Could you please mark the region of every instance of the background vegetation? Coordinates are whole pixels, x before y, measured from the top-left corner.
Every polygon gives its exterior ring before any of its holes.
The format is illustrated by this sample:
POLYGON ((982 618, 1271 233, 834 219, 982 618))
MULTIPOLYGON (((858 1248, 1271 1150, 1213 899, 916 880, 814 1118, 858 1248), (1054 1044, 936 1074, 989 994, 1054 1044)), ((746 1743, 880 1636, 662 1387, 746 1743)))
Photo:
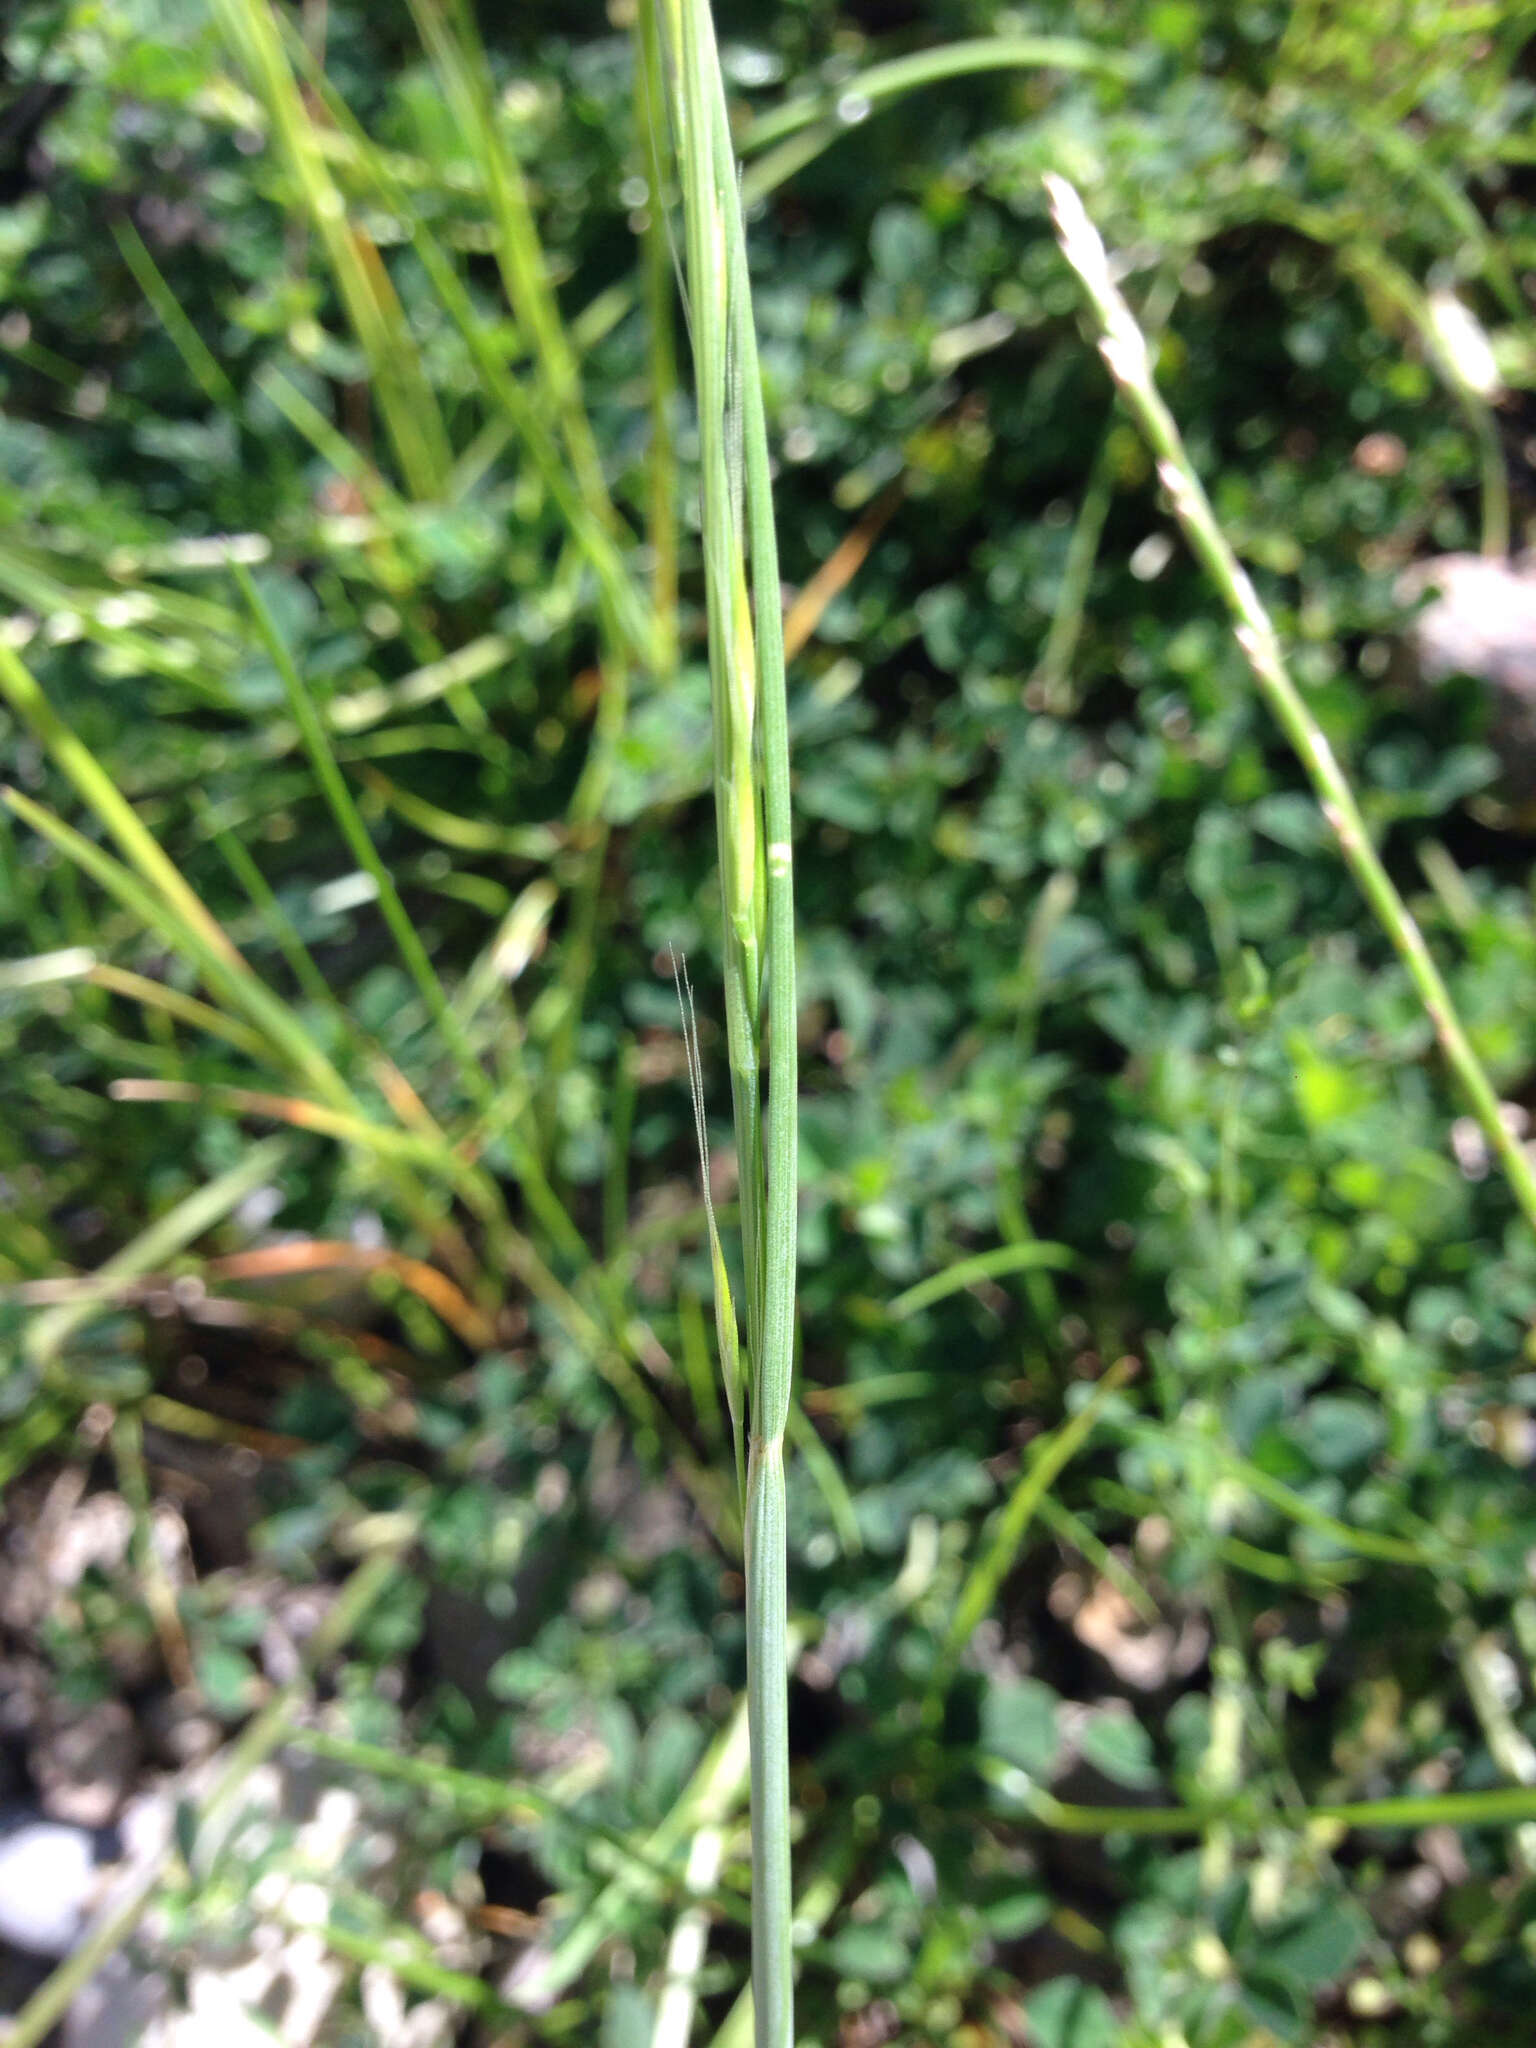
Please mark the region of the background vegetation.
MULTIPOLYGON (((788 611, 800 941, 803 1202, 790 1525, 800 2036, 815 2044, 1207 2048, 1529 2039, 1532 1904, 1536 1248, 1434 1058, 1431 1032, 1261 704, 1085 334, 1039 180, 1070 175, 1120 260, 1190 448, 1513 1115, 1534 1099, 1536 930, 1519 762, 1500 761, 1478 691, 1416 689, 1402 659, 1402 570, 1425 555, 1521 541, 1533 504, 1530 10, 1421 0, 1314 6, 789 0, 718 11, 745 178, 788 611), (904 88, 903 56, 974 37, 982 68, 904 88), (1504 394, 1491 404, 1456 346, 1458 305, 1488 333, 1504 394)), ((745 1949, 740 1558, 672 950, 695 983, 721 1220, 732 1201, 693 425, 634 14, 576 4, 451 11, 254 0, 77 0, 13 13, 0 211, 0 683, 11 806, 0 826, 0 1337, 12 1571, 36 1550, 62 1482, 127 1502, 133 1535, 41 1611, 6 1609, 8 1666, 79 1709, 127 1698, 151 1755, 170 1702, 234 1731, 289 1678, 267 1620, 381 1534, 411 1547, 321 1671, 308 1745, 413 1839, 388 1883, 352 1851, 329 1881, 328 1945, 349 1969, 324 2039, 371 2039, 352 1973, 378 1968, 478 2041, 739 2042, 745 1949)), ((248 1924, 253 1873, 300 1853, 281 1837, 169 1875, 171 1953, 248 1924)))

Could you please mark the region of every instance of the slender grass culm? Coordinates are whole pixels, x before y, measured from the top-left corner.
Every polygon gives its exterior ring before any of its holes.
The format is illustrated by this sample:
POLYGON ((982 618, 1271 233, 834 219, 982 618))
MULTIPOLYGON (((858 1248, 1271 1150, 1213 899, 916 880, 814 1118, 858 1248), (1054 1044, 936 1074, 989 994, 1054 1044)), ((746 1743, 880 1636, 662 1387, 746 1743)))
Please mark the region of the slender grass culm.
POLYGON ((720 1261, 716 1266, 723 1369, 746 1440, 744 1521, 752 1835, 752 1981, 756 2048, 791 2048, 793 2037, 784 1446, 790 1406, 796 1254, 796 1010, 788 739, 780 590, 765 417, 749 287, 744 220, 714 31, 707 0, 662 0, 676 164, 683 200, 686 288, 697 402, 717 820, 723 905, 725 1004, 739 1170, 746 1337, 738 1390, 731 1387, 737 1328, 720 1261), (760 1069, 767 1044, 768 1102, 762 1102, 760 1069))
POLYGON ((1074 187, 1058 176, 1045 179, 1058 240, 1087 297, 1102 357, 1128 410, 1156 459, 1158 478, 1183 533, 1232 620, 1234 636, 1264 699, 1303 766, 1344 860, 1407 972, 1444 1055, 1527 1223, 1536 1230, 1536 1168, 1501 1112, 1497 1094, 1416 922, 1376 851, 1354 791, 1320 724, 1290 676, 1274 626, 1220 525, 1153 375, 1152 350, 1114 279, 1107 252, 1074 187))

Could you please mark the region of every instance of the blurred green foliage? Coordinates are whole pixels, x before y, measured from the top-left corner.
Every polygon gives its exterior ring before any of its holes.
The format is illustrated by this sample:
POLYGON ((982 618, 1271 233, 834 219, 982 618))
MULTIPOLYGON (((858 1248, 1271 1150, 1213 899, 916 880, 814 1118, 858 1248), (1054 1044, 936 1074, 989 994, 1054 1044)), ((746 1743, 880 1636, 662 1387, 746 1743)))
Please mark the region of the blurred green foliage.
MULTIPOLYGON (((809 1636, 794 1701, 801 1882, 829 1894, 804 1951, 805 2040, 1152 2048, 1528 2039, 1530 1866, 1508 1830, 1467 1831, 1452 1874, 1409 1830, 1309 1827, 1308 1805, 1499 1783, 1501 1742, 1465 1685, 1467 1656, 1503 1644, 1508 1718, 1532 1737, 1536 1249, 1467 1139, 1410 991, 1350 887, 1084 341, 1038 185, 1049 168, 1078 182, 1159 345, 1162 385, 1504 1096, 1529 1104, 1536 1072, 1536 910, 1476 692, 1401 682, 1399 570, 1486 531, 1489 418, 1520 539, 1531 512, 1532 13, 1430 0, 1324 7, 1190 0, 1001 9, 988 0, 721 8, 751 181, 754 118, 815 93, 820 150, 756 203, 751 230, 786 579, 803 587, 862 522, 871 545, 792 669, 804 1021, 801 1442, 791 1481, 792 1598, 809 1636), (1126 1353, 1144 1362, 1033 1524, 998 1609, 950 1682, 944 1637, 987 1518, 1078 1384, 1126 1353), (871 62, 967 35, 1078 37, 1102 67, 987 71, 872 105, 856 75, 871 62), (1033 1790, 1089 1804, 1242 1802, 1195 1842, 1043 1833, 1033 1790), (1508 393, 1484 419, 1434 353, 1432 292, 1457 292, 1487 328, 1508 393), (1039 1238, 1071 1254, 891 1315, 900 1291, 971 1253, 1039 1238)), ((501 1828, 492 1900, 596 1937, 526 2038, 646 2039, 681 1865, 596 1920, 612 1846, 663 1831, 743 1675, 738 1591, 701 1312, 709 1283, 668 949, 689 954, 712 1083, 724 1087, 708 752, 686 406, 663 388, 684 516, 680 667, 633 665, 623 728, 601 739, 615 655, 567 508, 494 395, 497 362, 539 386, 493 263, 485 165, 403 7, 305 6, 287 18, 307 110, 389 328, 372 354, 227 5, 46 0, 11 19, 9 78, 65 87, 0 208, 0 593, 45 693, 376 1122, 415 1091, 425 1194, 368 1147, 297 1132, 270 1194, 216 1221, 201 1250, 235 1254, 278 1231, 434 1260, 491 1332, 482 1343, 397 1272, 207 1288, 242 1311, 200 1323, 197 1288, 108 1306, 43 1365, 25 1347, 37 1284, 94 1268, 244 1155, 263 1122, 195 1091, 293 1087, 243 1050, 79 974, 0 980, 6 1466, 58 1454, 91 1399, 276 1434, 253 1541, 266 1569, 312 1577, 345 1514, 429 1482, 420 1566, 357 1639, 336 1712, 355 1738, 552 1788, 556 1808, 501 1828), (265 644, 216 543, 248 559, 421 940, 510 1113, 483 1117, 324 800, 265 644), (109 1083, 146 1076, 193 1100, 111 1101, 109 1083), (525 1243, 581 1315, 527 1278, 525 1243), (432 264, 462 280, 467 329, 432 264)), ((486 14, 496 145, 521 164, 613 504, 642 532, 661 460, 641 248, 656 230, 624 7, 486 14)), ((12 963, 72 948, 192 994, 196 974, 41 837, 0 821, 0 910, 12 963)), ((102 1691, 151 1635, 135 1586, 101 1583, 48 1641, 59 1686, 102 1691)), ((234 1721, 261 1689, 249 1628, 213 1570, 180 1601, 200 1685, 234 1721)), ((4 726, 8 779, 96 832, 27 727, 4 726)), ((740 1917, 721 1911, 700 1992, 720 2026, 742 1977, 740 1917)), ((463 1812, 420 1802, 447 1891, 465 1869, 463 1812)))

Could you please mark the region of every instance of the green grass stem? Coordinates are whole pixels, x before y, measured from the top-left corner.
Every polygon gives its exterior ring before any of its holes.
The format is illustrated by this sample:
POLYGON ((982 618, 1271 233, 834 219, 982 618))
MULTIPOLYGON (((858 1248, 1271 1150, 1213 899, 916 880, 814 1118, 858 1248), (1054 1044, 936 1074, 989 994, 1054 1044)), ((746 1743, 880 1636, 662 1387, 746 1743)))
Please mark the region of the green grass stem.
POLYGON ((1045 1269, 1070 1270, 1080 1264, 1077 1255, 1066 1245, 1035 1239, 1025 1239, 967 1257, 904 1290, 890 1301, 888 1312, 893 1320, 902 1321, 941 1300, 980 1283, 1018 1273, 1045 1269))
POLYGON ((1432 1826, 1503 1829, 1536 1819, 1536 1787, 1509 1787, 1470 1792, 1411 1795, 1350 1802, 1325 1802, 1259 1817, 1241 1807, 1105 1807, 1070 1804, 1039 1790, 1030 1792, 1028 1802, 1039 1824, 1056 1832, 1088 1836, 1122 1833, 1145 1836, 1202 1835, 1220 1818, 1237 1834, 1254 1838, 1273 1829, 1282 1821, 1291 1828, 1328 1823, 1347 1830, 1400 1829, 1415 1831, 1432 1826))
POLYGON ((392 282, 373 242, 349 218, 345 197, 331 176, 323 135, 307 104, 286 53, 281 29, 268 0, 216 0, 215 15, 262 105, 293 180, 299 200, 322 245, 351 328, 368 362, 371 388, 410 496, 428 502, 439 499, 452 464, 451 449, 434 387, 392 282))
POLYGON ((494 252, 509 306, 532 355, 544 396, 557 420, 569 465, 589 512, 602 526, 614 524, 614 513, 582 393, 577 358, 552 289, 522 167, 499 126, 490 88, 490 72, 470 8, 461 0, 410 0, 411 12, 455 118, 461 140, 474 152, 495 229, 494 252))
POLYGON ((788 1734, 785 1443, 791 1403, 796 1272, 797 1148, 797 1034, 792 837, 782 606, 761 373, 752 314, 744 217, 713 23, 706 0, 667 0, 665 17, 685 233, 686 275, 700 439, 701 504, 725 952, 725 1006, 738 1152, 747 1327, 745 1553, 752 1835, 752 1971, 756 2048, 793 2048, 793 1974, 788 1734), (760 1093, 765 1038, 769 1073, 766 1113, 760 1093))
POLYGON ((998 36, 965 39, 875 64, 844 79, 829 91, 798 95, 752 121, 743 132, 740 145, 743 155, 755 155, 813 125, 827 123, 831 130, 828 140, 860 123, 875 108, 918 88, 954 78, 975 76, 992 71, 1043 69, 1127 78, 1137 70, 1137 60, 1126 53, 1073 38, 1046 36, 998 36))

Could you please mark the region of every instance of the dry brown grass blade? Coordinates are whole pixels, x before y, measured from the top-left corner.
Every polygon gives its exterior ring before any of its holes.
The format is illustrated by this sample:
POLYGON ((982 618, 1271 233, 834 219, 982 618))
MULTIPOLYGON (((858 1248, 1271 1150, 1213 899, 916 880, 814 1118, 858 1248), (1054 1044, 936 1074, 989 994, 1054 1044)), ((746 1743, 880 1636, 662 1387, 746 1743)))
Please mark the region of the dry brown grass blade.
POLYGON ((813 636, 831 603, 842 593, 865 562, 877 538, 904 499, 904 482, 899 478, 884 491, 799 592, 786 610, 783 627, 785 659, 793 659, 813 636))
POLYGON ((203 1103, 230 1113, 269 1120, 378 1149, 396 1135, 305 1098, 218 1084, 209 1085, 126 1076, 110 1083, 108 1093, 113 1101, 203 1103))
POLYGON ((266 1459, 286 1460, 311 1447, 305 1439, 267 1430, 161 1394, 150 1394, 144 1398, 141 1411, 145 1423, 169 1436, 178 1436, 201 1442, 211 1442, 249 1450, 266 1459))
POLYGON ((432 1141, 446 1143, 442 1129, 413 1085, 392 1060, 379 1053, 370 1063, 370 1070, 391 1111, 403 1126, 432 1141))
POLYGON ((442 1321, 474 1349, 488 1349, 495 1341, 495 1326, 452 1281, 428 1263, 391 1249, 360 1246, 343 1241, 307 1239, 267 1246, 218 1258, 207 1263, 205 1272, 223 1281, 247 1281, 326 1271, 386 1272, 425 1302, 442 1321))

